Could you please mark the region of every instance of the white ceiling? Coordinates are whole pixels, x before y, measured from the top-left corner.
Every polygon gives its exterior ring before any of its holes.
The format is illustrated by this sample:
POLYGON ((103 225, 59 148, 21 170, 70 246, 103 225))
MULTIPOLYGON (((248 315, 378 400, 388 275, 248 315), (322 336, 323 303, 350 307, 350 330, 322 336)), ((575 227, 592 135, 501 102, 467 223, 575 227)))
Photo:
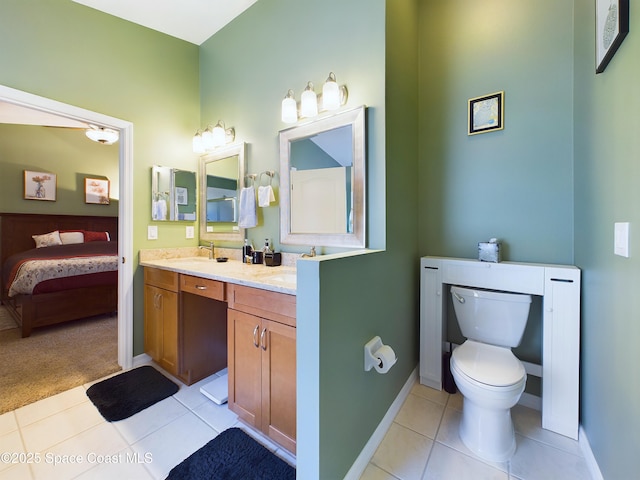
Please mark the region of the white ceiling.
POLYGON ((200 45, 228 23, 256 2, 258 0, 71 0, 73 1, 129 21, 167 34, 194 44, 200 45))

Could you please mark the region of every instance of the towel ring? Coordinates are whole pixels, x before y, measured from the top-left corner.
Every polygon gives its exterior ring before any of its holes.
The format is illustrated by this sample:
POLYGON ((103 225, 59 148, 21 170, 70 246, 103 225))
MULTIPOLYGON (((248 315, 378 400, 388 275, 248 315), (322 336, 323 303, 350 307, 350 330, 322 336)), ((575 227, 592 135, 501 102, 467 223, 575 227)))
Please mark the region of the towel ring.
POLYGON ((262 186, 262 176, 266 174, 269 178, 269 185, 272 185, 274 174, 275 176, 275 172, 273 171, 268 170, 260 173, 259 181, 259 185, 262 186))
MULTIPOLYGON (((257 177, 257 174, 246 174, 245 177, 245 182, 248 177, 251 181, 251 187, 255 187, 255 181, 257 177)), ((246 181, 245 184, 246 186, 246 181)))

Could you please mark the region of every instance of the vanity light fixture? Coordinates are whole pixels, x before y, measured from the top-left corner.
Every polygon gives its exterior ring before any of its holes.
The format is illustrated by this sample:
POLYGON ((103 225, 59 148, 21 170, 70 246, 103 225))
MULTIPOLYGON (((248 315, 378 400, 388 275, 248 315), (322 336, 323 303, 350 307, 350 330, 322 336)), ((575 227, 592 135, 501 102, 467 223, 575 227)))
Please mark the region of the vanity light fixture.
POLYGON ((298 121, 298 118, 309 118, 317 116, 319 112, 336 110, 347 104, 348 92, 346 85, 338 85, 334 72, 330 72, 320 95, 316 95, 313 84, 310 80, 301 96, 301 100, 299 104, 295 101, 293 90, 288 90, 287 94, 282 102, 281 113, 281 120, 285 123, 294 123, 298 121))
POLYGON ((318 103, 317 96, 314 90, 313 84, 310 80, 301 96, 301 116, 306 117, 315 117, 318 113, 318 103))
POLYGON ((336 75, 331 71, 323 87, 322 94, 323 108, 326 110, 337 110, 340 106, 340 90, 336 80, 336 75))
POLYGON ((110 145, 118 141, 119 137, 119 131, 108 128, 91 125, 86 131, 86 136, 90 139, 96 142, 106 145, 110 145))
POLYGON ((295 99, 293 90, 289 89, 285 97, 282 102, 282 107, 281 118, 284 123, 294 123, 298 120, 297 107, 297 103, 295 99))
POLYGON ((205 153, 235 140, 235 128, 226 128, 223 121, 219 120, 217 124, 213 127, 209 124, 204 131, 197 131, 193 138, 192 143, 193 152, 200 154, 205 153))

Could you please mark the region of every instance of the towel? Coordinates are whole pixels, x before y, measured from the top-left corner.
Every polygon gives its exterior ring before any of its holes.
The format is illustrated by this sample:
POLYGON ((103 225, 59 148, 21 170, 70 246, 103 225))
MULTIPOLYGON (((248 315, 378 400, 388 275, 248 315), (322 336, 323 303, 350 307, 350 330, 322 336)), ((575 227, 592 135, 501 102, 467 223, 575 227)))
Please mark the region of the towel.
POLYGON ((251 228, 257 226, 256 204, 255 189, 252 187, 245 187, 241 189, 239 207, 239 217, 238 226, 241 228, 251 228))
POLYGON ((258 191, 258 202, 260 207, 269 207, 270 203, 275 201, 275 197, 274 194, 273 189, 270 184, 269 186, 259 186, 258 191))

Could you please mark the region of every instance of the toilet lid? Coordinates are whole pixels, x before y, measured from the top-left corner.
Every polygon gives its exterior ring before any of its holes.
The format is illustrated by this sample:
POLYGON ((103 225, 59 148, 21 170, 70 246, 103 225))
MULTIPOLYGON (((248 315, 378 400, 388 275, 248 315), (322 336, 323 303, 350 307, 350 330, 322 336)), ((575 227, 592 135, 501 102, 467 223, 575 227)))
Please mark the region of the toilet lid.
POLYGON ((490 386, 507 386, 520 382, 526 374, 524 367, 520 361, 515 357, 509 348, 495 346, 468 340, 454 350, 451 360, 459 371, 476 381, 490 386))

